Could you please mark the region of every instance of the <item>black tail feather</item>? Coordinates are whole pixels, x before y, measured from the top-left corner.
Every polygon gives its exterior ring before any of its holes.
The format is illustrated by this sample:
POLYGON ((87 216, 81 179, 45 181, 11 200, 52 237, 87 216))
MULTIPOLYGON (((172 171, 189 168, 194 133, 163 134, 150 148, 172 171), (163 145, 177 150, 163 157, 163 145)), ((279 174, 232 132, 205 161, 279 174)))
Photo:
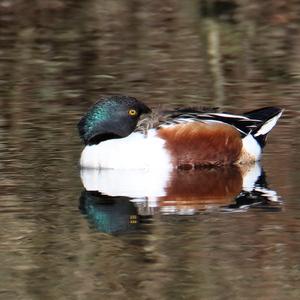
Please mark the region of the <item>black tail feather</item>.
POLYGON ((264 108, 258 109, 245 113, 244 115, 249 118, 254 119, 260 120, 262 121, 251 133, 263 149, 264 145, 265 146, 267 135, 275 124, 277 120, 276 121, 276 116, 278 116, 282 111, 282 109, 277 107, 266 107, 264 108), (268 127, 266 125, 269 120, 271 121, 272 118, 275 118, 275 122, 273 126, 269 126, 271 127, 264 130, 262 130, 264 126, 268 127), (262 131, 261 134, 258 133, 262 131))
POLYGON ((253 110, 244 114, 247 117, 252 119, 256 119, 264 121, 266 121, 270 119, 281 112, 282 110, 281 108, 275 107, 264 107, 264 108, 253 110))

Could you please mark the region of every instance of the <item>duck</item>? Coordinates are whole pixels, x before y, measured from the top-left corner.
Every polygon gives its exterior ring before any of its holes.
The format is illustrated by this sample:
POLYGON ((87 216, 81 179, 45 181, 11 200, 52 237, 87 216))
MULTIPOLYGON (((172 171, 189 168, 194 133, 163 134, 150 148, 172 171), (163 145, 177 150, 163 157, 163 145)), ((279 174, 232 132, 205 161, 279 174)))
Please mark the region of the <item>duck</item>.
POLYGON ((193 108, 179 108, 172 110, 159 111, 150 109, 147 105, 134 97, 122 95, 113 95, 101 99, 95 103, 79 121, 78 126, 79 134, 84 144, 80 159, 80 168, 95 169, 155 169, 159 170, 182 169, 193 169, 210 166, 222 166, 250 164, 260 160, 268 134, 276 124, 284 111, 278 107, 265 107, 250 111, 239 115, 213 110, 193 108))

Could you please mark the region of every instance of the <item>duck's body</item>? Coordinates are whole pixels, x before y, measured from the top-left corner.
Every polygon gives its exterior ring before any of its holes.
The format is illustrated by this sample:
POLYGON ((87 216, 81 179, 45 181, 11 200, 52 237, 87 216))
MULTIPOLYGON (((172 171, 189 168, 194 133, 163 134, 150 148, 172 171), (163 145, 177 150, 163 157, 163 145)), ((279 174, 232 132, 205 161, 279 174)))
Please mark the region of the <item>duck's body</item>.
POLYGON ((133 169, 194 168, 206 165, 225 165, 245 163, 249 163, 259 160, 264 146, 267 133, 273 128, 282 113, 281 109, 274 107, 270 107, 257 110, 241 115, 234 115, 225 113, 205 112, 193 109, 184 109, 162 113, 154 123, 152 115, 144 119, 138 124, 141 114, 150 112, 149 108, 134 98, 121 96, 114 96, 96 104, 80 122, 79 127, 80 133, 86 144, 81 156, 80 165, 86 168, 133 169))

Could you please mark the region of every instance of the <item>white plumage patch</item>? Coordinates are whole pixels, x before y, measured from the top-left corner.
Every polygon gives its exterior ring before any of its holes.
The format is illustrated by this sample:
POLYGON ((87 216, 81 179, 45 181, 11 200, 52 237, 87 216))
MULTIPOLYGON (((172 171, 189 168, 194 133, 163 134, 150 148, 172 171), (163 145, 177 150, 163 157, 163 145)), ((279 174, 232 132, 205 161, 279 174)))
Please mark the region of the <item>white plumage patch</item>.
POLYGON ((166 169, 150 169, 152 170, 138 169, 134 170, 122 169, 117 170, 113 169, 81 169, 81 180, 86 190, 91 191, 98 191, 104 194, 112 196, 125 196, 139 199, 147 197, 153 197, 153 198, 165 196, 165 190, 171 171, 166 169))
POLYGON ((208 115, 214 116, 218 116, 226 118, 240 119, 251 120, 248 117, 240 115, 233 114, 223 113, 212 113, 208 115))
POLYGON ((260 159, 262 151, 261 147, 256 140, 251 134, 248 134, 247 136, 242 139, 243 146, 242 150, 242 154, 243 158, 242 157, 242 162, 250 162, 257 161, 260 159))
POLYGON ((261 127, 254 135, 255 136, 266 135, 276 124, 279 118, 281 117, 282 113, 281 111, 280 113, 276 115, 272 118, 265 122, 261 127))
POLYGON ((248 167, 250 168, 243 174, 243 190, 246 191, 250 192, 254 189, 256 181, 257 181, 262 172, 262 171, 261 167, 258 162, 255 163, 248 167))
POLYGON ((140 132, 134 132, 125 138, 108 140, 100 143, 97 145, 87 145, 82 152, 80 162, 81 167, 85 168, 100 169, 98 168, 111 169, 153 169, 157 168, 164 169, 171 169, 172 167, 170 157, 167 151, 164 147, 165 141, 157 136, 155 129, 148 130, 147 136, 140 132))

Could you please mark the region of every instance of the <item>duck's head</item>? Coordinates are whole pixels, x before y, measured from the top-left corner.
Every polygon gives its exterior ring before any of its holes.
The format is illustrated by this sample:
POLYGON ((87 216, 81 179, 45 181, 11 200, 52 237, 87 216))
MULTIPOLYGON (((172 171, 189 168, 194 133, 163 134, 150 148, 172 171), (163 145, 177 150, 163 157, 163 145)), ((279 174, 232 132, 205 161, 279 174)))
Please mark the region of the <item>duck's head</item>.
POLYGON ((126 137, 133 132, 141 115, 142 114, 152 112, 145 104, 132 97, 126 96, 110 96, 99 101, 90 108, 86 115, 82 117, 78 124, 79 133, 86 145, 90 145, 97 144, 103 141, 110 139, 126 137))

